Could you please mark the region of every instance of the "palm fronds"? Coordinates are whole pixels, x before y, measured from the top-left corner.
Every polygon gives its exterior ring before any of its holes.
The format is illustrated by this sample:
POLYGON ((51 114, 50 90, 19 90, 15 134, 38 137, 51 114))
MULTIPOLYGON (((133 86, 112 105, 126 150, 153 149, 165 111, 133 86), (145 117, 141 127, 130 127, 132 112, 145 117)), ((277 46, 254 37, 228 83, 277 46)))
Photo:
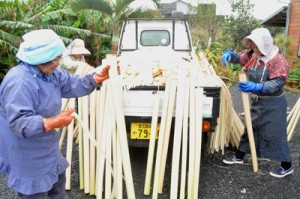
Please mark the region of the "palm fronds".
POLYGON ((40 21, 44 22, 48 21, 52 19, 59 19, 63 17, 63 15, 75 15, 72 10, 73 9, 67 8, 69 9, 63 9, 51 11, 47 11, 50 9, 46 9, 39 13, 38 13, 31 17, 25 20, 25 22, 30 22, 32 23, 36 21, 40 21))
POLYGON ((16 36, 8 33, 2 30, 0 30, 0 41, 2 41, 11 44, 9 45, 17 46, 19 43, 19 37, 16 36))
POLYGON ((0 38, 0 51, 7 50, 8 50, 14 53, 17 53, 18 49, 18 48, 12 45, 11 44, 11 43, 4 41, 6 40, 1 40, 0 38))
POLYGON ((0 22, 0 28, 3 29, 1 28, 12 29, 31 29, 35 26, 31 24, 18 21, 13 21, 3 20, 1 21, 0 22))
POLYGON ((75 1, 71 3, 71 7, 74 12, 79 12, 79 11, 84 9, 97 10, 106 14, 107 15, 112 16, 113 12, 113 8, 109 1, 101 0, 75 0, 75 1))

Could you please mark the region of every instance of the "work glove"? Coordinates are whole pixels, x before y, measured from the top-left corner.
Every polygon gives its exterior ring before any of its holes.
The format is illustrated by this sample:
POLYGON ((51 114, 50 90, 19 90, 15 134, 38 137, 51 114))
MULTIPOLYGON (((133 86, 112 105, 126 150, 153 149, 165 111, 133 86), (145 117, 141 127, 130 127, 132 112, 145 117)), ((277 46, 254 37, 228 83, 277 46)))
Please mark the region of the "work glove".
POLYGON ((222 56, 222 60, 223 66, 226 66, 226 62, 228 61, 231 62, 233 58, 234 51, 230 50, 225 50, 222 56))
MULTIPOLYGON (((109 78, 109 72, 108 72, 110 68, 110 65, 106 65, 101 71, 100 73, 95 73, 93 76, 94 79, 97 84, 101 84, 104 81, 109 78)), ((120 74, 120 68, 119 61, 117 61, 117 66, 118 74, 120 74)))
POLYGON ((110 65, 106 65, 101 71, 100 73, 95 73, 93 76, 94 79, 97 84, 100 84, 104 81, 109 78, 109 74, 108 72, 110 68, 110 65))
POLYGON ((247 92, 262 93, 263 89, 263 83, 256 83, 249 81, 247 82, 238 82, 238 90, 242 92, 247 92))
POLYGON ((71 114, 76 110, 73 109, 71 109, 67 111, 62 111, 61 113, 54 117, 50 118, 44 118, 43 120, 44 128, 45 132, 48 132, 56 128, 61 128, 69 125, 74 118, 75 117, 71 114))

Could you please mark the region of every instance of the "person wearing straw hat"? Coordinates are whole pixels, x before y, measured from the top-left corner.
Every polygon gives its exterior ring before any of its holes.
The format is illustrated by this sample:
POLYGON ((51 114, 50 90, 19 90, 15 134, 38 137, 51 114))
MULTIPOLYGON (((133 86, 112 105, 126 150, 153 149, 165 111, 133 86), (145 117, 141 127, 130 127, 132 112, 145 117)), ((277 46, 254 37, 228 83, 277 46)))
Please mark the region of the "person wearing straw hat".
POLYGON ((75 39, 68 46, 63 54, 62 61, 59 67, 61 69, 68 70, 71 75, 75 74, 75 72, 80 64, 87 64, 84 57, 85 55, 89 55, 91 54, 90 51, 85 48, 84 41, 80 39, 75 39))
POLYGON ((72 116, 73 110, 61 112, 62 98, 71 98, 78 97, 90 94, 94 89, 101 86, 103 81, 109 78, 108 71, 110 66, 104 66, 99 73, 91 73, 82 77, 78 76, 71 76, 67 71, 61 70, 57 70, 60 60, 65 49, 65 45, 57 34, 53 31, 49 29, 33 30, 23 36, 23 40, 16 55, 18 59, 18 65, 14 67, 6 74, 0 87, 0 173, 8 174, 8 187, 15 190, 18 194, 18 199, 42 199, 47 195, 52 199, 66 199, 65 186, 65 171, 68 166, 66 159, 60 154, 59 147, 60 132, 55 129, 64 127, 70 124, 74 117, 72 116))
MULTIPOLYGON (((250 49, 238 53, 231 50, 226 50, 222 57, 222 61, 225 67, 227 61, 233 63, 240 63, 247 72, 248 82, 238 82, 238 87, 239 91, 251 93, 251 114, 254 138, 256 147, 257 155, 261 157, 267 158, 281 162, 281 166, 271 171, 270 175, 274 177, 281 178, 293 173, 290 151, 287 140, 287 116, 286 112, 287 106, 287 102, 283 90, 288 74, 288 64, 284 57, 279 52, 279 48, 273 44, 273 39, 268 29, 264 28, 257 28, 252 31, 250 35, 244 38, 242 42, 245 47, 250 49)), ((249 143, 246 129, 240 140, 240 145, 234 155, 222 161, 226 164, 241 164, 246 153, 250 153, 249 143)))

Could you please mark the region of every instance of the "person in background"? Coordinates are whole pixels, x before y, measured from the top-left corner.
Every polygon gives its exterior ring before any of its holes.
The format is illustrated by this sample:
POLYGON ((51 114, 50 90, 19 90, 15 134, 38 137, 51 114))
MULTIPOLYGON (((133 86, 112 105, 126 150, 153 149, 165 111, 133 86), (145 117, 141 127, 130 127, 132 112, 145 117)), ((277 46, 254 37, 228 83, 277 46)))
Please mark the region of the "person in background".
MULTIPOLYGON (((279 52, 279 48, 273 44, 273 39, 268 29, 264 28, 257 28, 252 31, 250 35, 244 38, 242 42, 244 46, 251 50, 244 50, 239 53, 227 49, 222 56, 222 61, 225 67, 227 61, 233 63, 239 63, 247 72, 248 82, 238 82, 238 89, 243 92, 247 92, 251 93, 251 114, 254 138, 258 156, 267 158, 281 162, 281 166, 271 171, 270 175, 274 177, 281 178, 293 173, 290 151, 287 141, 287 102, 283 90, 288 74, 288 64, 284 57, 279 52)), ((249 143, 246 129, 240 140, 240 145, 234 155, 222 161, 226 164, 241 164, 246 153, 250 153, 249 143)))
POLYGON ((68 70, 70 74, 74 75, 76 71, 80 64, 87 64, 84 57, 85 55, 89 55, 91 54, 90 51, 85 48, 84 41, 80 39, 74 39, 69 45, 63 54, 61 63, 60 64, 59 68, 61 69, 68 70))
POLYGON ((61 70, 57 70, 60 60, 65 49, 65 45, 57 34, 53 31, 49 29, 33 30, 25 35, 17 53, 18 65, 14 67, 6 74, 0 87, 0 173, 4 173, 8 175, 8 186, 16 191, 19 199, 42 199, 47 195, 52 199, 66 199, 65 186, 65 171, 68 166, 66 159, 60 154, 59 147, 60 132, 55 129, 64 127, 70 124, 74 117, 72 116, 73 110, 61 112, 62 98, 71 98, 78 97, 90 94, 94 89, 101 86, 103 81, 109 78, 108 73, 110 66, 104 66, 99 73, 91 73, 81 77, 78 75, 71 76, 67 71, 61 70))

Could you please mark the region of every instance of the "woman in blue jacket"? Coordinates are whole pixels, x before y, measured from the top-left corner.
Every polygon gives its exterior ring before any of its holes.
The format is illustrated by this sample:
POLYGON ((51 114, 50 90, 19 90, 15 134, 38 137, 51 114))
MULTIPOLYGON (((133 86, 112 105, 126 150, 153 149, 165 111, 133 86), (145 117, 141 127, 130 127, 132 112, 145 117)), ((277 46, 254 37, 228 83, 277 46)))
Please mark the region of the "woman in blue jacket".
POLYGON ((61 112, 62 98, 75 98, 90 94, 96 87, 100 87, 103 81, 110 77, 108 75, 109 66, 104 67, 100 73, 89 74, 81 78, 79 75, 72 76, 66 71, 55 69, 58 67, 62 54, 65 49, 65 45, 59 37, 54 31, 47 29, 32 31, 24 35, 17 56, 19 64, 8 72, 3 80, 0 89, 0 173, 4 173, 8 174, 8 186, 18 192, 18 197, 22 199, 28 198, 33 199, 38 199, 43 198, 46 194, 53 199, 63 199, 67 198, 65 191, 65 171, 68 166, 68 163, 65 158, 61 156, 59 149, 59 144, 60 134, 54 129, 66 126, 73 120, 72 111, 61 112))

